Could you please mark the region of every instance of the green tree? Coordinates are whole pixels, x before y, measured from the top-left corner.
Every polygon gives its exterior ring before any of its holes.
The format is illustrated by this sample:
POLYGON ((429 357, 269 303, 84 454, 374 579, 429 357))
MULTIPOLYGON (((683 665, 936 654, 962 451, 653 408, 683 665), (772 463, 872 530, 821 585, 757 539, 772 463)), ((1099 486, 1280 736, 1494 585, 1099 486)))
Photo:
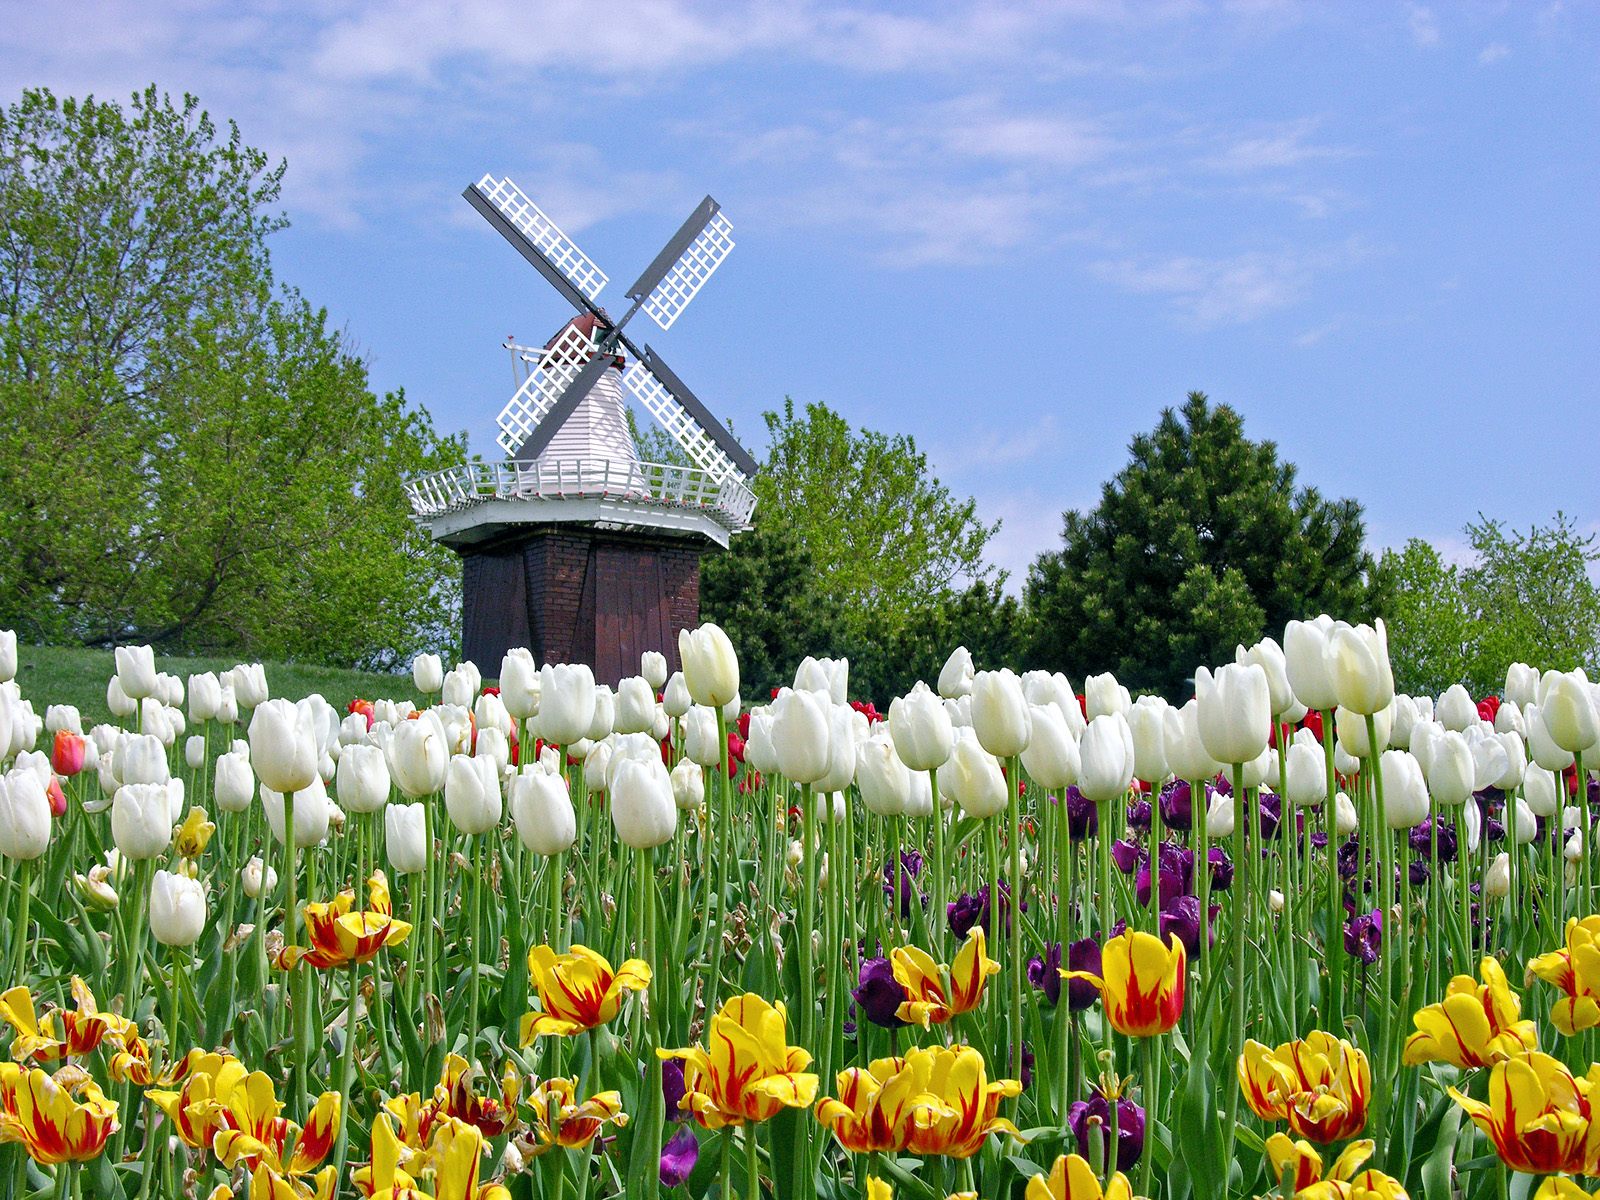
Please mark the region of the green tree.
POLYGON ((1387 621, 1397 686, 1406 691, 1436 694, 1458 681, 1480 696, 1501 688, 1508 664, 1519 661, 1544 669, 1600 671, 1600 593, 1589 572, 1600 557, 1596 536, 1582 534, 1570 519, 1559 513, 1548 526, 1533 525, 1525 534, 1507 529, 1502 522, 1482 517, 1465 527, 1472 554, 1466 565, 1448 564, 1434 547, 1417 538, 1383 555, 1377 567, 1388 595, 1382 610, 1387 621))
POLYGON ((1032 628, 1030 663, 1074 675, 1111 669, 1127 686, 1181 697, 1196 666, 1231 658, 1235 644, 1281 632, 1287 620, 1323 612, 1349 619, 1368 613, 1371 560, 1363 548, 1363 521, 1357 501, 1325 499, 1315 488, 1297 486, 1295 466, 1280 460, 1275 443, 1246 439, 1240 414, 1194 391, 1180 410, 1164 409, 1154 431, 1133 438, 1130 463, 1105 484, 1095 510, 1064 513, 1062 548, 1042 554, 1031 567, 1024 592, 1032 628))
POLYGON ((190 95, 178 103, 151 87, 123 105, 32 90, 0 113, 0 458, 8 483, 0 492, 0 621, 33 639, 103 644, 148 640, 169 651, 221 649, 355 665, 388 666, 453 633, 456 564, 411 524, 401 487, 406 475, 461 458, 463 443, 443 437, 401 395, 373 396, 362 360, 321 311, 274 280, 266 240, 286 222, 276 209, 284 167, 244 143, 235 125, 221 132, 190 95))

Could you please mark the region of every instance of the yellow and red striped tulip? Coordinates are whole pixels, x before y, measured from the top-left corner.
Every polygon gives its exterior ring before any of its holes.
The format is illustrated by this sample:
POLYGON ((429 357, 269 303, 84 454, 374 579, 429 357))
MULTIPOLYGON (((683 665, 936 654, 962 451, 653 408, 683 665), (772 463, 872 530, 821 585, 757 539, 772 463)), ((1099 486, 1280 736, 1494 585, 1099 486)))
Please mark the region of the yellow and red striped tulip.
POLYGON ((1321 1182, 1347 1182, 1354 1178, 1362 1164, 1370 1158, 1374 1149, 1374 1141, 1367 1139, 1351 1142, 1336 1158, 1331 1168, 1325 1170, 1321 1154, 1307 1141, 1293 1139, 1278 1131, 1266 1140, 1265 1152, 1274 1177, 1281 1189, 1293 1196, 1321 1182))
POLYGON ((263 1163, 278 1175, 300 1176, 317 1169, 334 1147, 341 1121, 341 1100, 338 1092, 324 1092, 318 1099, 303 1129, 280 1115, 282 1107, 269 1077, 260 1071, 242 1077, 225 1069, 218 1079, 217 1112, 222 1125, 212 1138, 212 1152, 229 1169, 242 1165, 252 1173, 263 1163), (293 1133, 293 1152, 286 1163, 283 1155, 293 1133))
POLYGON ((480 1183, 481 1160, 485 1145, 484 1135, 473 1126, 454 1120, 444 1120, 434 1134, 432 1154, 435 1165, 434 1200, 509 1200, 509 1192, 501 1185, 480 1183))
POLYGON ((1550 1014, 1551 1021, 1561 1033, 1568 1036, 1600 1025, 1600 914, 1581 919, 1568 919, 1565 932, 1565 943, 1562 948, 1534 958, 1528 965, 1528 978, 1537 977, 1560 988, 1567 995, 1555 1003, 1550 1014))
POLYGON ((917 1111, 935 1102, 929 1091, 934 1052, 912 1048, 905 1057, 884 1058, 873 1061, 868 1068, 850 1068, 837 1074, 838 1096, 821 1099, 815 1111, 818 1121, 833 1132, 841 1146, 854 1153, 904 1151, 909 1146, 917 1111))
POLYGON ((907 1000, 900 1005, 896 1015, 901 1020, 927 1028, 932 1024, 944 1024, 954 1016, 974 1009, 982 1001, 987 979, 1000 970, 1000 965, 986 954, 986 936, 981 926, 974 926, 969 932, 946 977, 946 969, 920 948, 907 946, 893 949, 890 955, 894 977, 907 994, 907 1000))
POLYGON ((622 1128, 628 1124, 628 1116, 622 1112, 621 1092, 613 1090, 599 1093, 581 1102, 577 1100, 577 1078, 555 1078, 535 1084, 527 1100, 532 1113, 529 1137, 523 1143, 533 1156, 537 1156, 554 1147, 581 1148, 589 1145, 607 1122, 622 1128))
POLYGON ((1480 966, 1481 984, 1468 975, 1457 975, 1449 982, 1443 1001, 1420 1010, 1412 1017, 1417 1030, 1406 1041, 1402 1059, 1407 1066, 1433 1061, 1449 1063, 1459 1068, 1479 1068, 1537 1048, 1537 1031, 1533 1020, 1520 1019, 1520 999, 1511 989, 1497 959, 1484 957, 1480 966))
POLYGON ((927 1091, 937 1103, 920 1107, 913 1119, 913 1130, 906 1150, 914 1154, 969 1158, 980 1150, 986 1138, 992 1133, 1019 1133, 1011 1122, 997 1115, 1000 1102, 1021 1093, 1021 1081, 1005 1079, 989 1082, 982 1053, 970 1047, 960 1046, 931 1049, 927 1091))
POLYGON ((371 1140, 371 1162, 353 1172, 352 1179, 358 1193, 369 1200, 425 1200, 424 1194, 418 1189, 416 1179, 400 1166, 407 1150, 397 1138, 388 1112, 380 1112, 373 1124, 371 1140))
POLYGON ((782 1003, 772 1004, 751 992, 728 1000, 711 1020, 706 1034, 710 1052, 700 1046, 656 1051, 661 1059, 681 1059, 685 1064, 685 1093, 681 1105, 703 1127, 711 1130, 770 1119, 785 1107, 809 1107, 815 1096, 819 1077, 805 1071, 813 1056, 802 1048, 786 1044, 786 1010, 782 1003))
POLYGON ((14 987, 0 995, 0 1019, 16 1030, 11 1047, 12 1058, 20 1062, 30 1058, 43 1064, 90 1054, 108 1039, 116 1046, 137 1035, 133 1021, 119 1015, 100 1011, 93 993, 81 977, 73 976, 70 987, 76 1004, 76 1009, 57 1009, 39 1020, 30 991, 24 986, 14 987))
POLYGON ((524 1047, 540 1036, 551 1035, 565 1036, 578 1034, 611 1021, 619 1011, 625 992, 644 990, 651 982, 652 970, 642 959, 628 959, 615 972, 607 959, 585 946, 575 944, 568 953, 559 955, 546 944, 532 948, 528 960, 532 980, 538 992, 542 1011, 525 1014, 521 1023, 521 1042, 524 1047))
POLYGON ((1127 1036, 1148 1037, 1165 1033, 1176 1025, 1183 1012, 1186 978, 1186 949, 1176 934, 1164 945, 1159 938, 1145 932, 1129 931, 1108 940, 1102 949, 1101 974, 1061 969, 1062 979, 1083 979, 1101 991, 1106 1014, 1114 1030, 1127 1036))
POLYGON ((110 1135, 119 1128, 117 1103, 108 1099, 88 1076, 76 1067, 65 1067, 54 1077, 39 1068, 25 1068, 13 1063, 0 1063, 0 1143, 18 1143, 37 1164, 49 1165, 93 1159, 101 1154, 110 1135))
POLYGON ((209 1150, 216 1133, 224 1127, 220 1097, 248 1074, 242 1063, 230 1056, 212 1053, 184 1059, 187 1069, 178 1091, 152 1089, 146 1093, 146 1098, 161 1108, 184 1143, 191 1148, 209 1150))
POLYGON ((1049 1173, 1035 1175, 1028 1181, 1024 1200, 1133 1200, 1133 1191, 1128 1179, 1122 1172, 1114 1172, 1104 1187, 1087 1160, 1075 1153, 1057 1157, 1049 1173))
POLYGON ((394 918, 386 875, 379 869, 368 881, 368 909, 353 912, 354 892, 342 891, 331 903, 307 903, 303 912, 309 948, 290 946, 281 951, 277 960, 280 967, 291 969, 302 961, 317 969, 328 969, 369 962, 385 947, 404 942, 413 928, 409 923, 394 918))
POLYGON ((1247 1041, 1236 1066, 1239 1084, 1253 1111, 1265 1120, 1286 1120, 1294 1134, 1324 1144, 1353 1137, 1364 1129, 1371 1092, 1370 1066, 1366 1055, 1352 1044, 1322 1031, 1314 1031, 1304 1039, 1283 1043, 1274 1050, 1252 1039, 1247 1041))
POLYGON ((1593 1121, 1591 1099, 1600 1077, 1600 1064, 1592 1065, 1587 1076, 1575 1077, 1561 1061, 1535 1050, 1497 1064, 1490 1075, 1487 1102, 1471 1099, 1452 1087, 1449 1094, 1494 1145, 1501 1159, 1513 1170, 1531 1173, 1594 1173, 1600 1144, 1600 1126, 1593 1121))

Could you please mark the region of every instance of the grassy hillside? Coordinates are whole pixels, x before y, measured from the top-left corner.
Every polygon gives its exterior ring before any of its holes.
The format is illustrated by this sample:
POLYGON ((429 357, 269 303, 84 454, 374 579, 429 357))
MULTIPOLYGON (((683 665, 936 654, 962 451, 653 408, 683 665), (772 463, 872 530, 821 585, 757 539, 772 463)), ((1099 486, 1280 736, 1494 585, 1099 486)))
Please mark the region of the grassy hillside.
MULTIPOLYGON (((50 703, 71 703, 81 710, 86 726, 111 720, 105 703, 106 683, 115 670, 112 652, 79 648, 19 646, 18 683, 25 698, 31 699, 41 717, 50 703)), ((265 667, 270 694, 296 699, 317 691, 341 711, 354 697, 416 698, 409 675, 389 675, 314 666, 297 663, 266 662, 265 667)), ((166 657, 157 655, 157 669, 187 679, 192 674, 225 670, 236 664, 238 657, 166 657)))

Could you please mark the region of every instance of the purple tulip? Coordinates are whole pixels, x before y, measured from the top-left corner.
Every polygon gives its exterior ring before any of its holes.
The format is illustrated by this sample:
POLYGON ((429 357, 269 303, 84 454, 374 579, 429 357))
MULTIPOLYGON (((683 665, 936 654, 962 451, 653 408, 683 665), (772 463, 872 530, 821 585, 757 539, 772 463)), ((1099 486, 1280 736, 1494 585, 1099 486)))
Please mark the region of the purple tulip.
POLYGON ((1261 837, 1265 840, 1272 840, 1278 838, 1281 828, 1283 811, 1282 800, 1275 794, 1261 791, 1258 795, 1258 818, 1261 837))
MULTIPOLYGON (((1456 827, 1440 821, 1437 827, 1438 856, 1441 863, 1451 863, 1456 860, 1458 852, 1458 843, 1456 827)), ((1414 852, 1431 857, 1432 831, 1437 818, 1429 817, 1410 830, 1409 843, 1414 852)))
POLYGON ((1168 828, 1180 831, 1188 831, 1192 826, 1193 817, 1191 788, 1187 781, 1174 781, 1161 791, 1159 800, 1163 821, 1168 828))
MULTIPOLYGON (((1099 976, 1102 970, 1101 944, 1091 937, 1070 943, 1067 954, 1067 969, 1075 971, 1084 971, 1099 976)), ((1100 993, 1092 984, 1080 979, 1067 980, 1068 1004, 1070 1011, 1082 1011, 1091 1007, 1099 998, 1100 993)))
POLYGON ((1134 801, 1127 806, 1127 824, 1129 828, 1141 831, 1147 831, 1151 828, 1152 814, 1152 807, 1149 800, 1141 798, 1134 801))
MULTIPOLYGON (((1091 1162, 1106 1162, 1110 1119, 1110 1104, 1098 1089, 1093 1089, 1089 1100, 1075 1102, 1068 1108, 1067 1123, 1077 1142, 1079 1153, 1091 1162)), ((1117 1139, 1116 1170, 1129 1172, 1138 1163, 1144 1147, 1146 1118, 1144 1109, 1125 1097, 1117 1101, 1117 1139)))
POLYGON ((1061 965, 1061 946, 1059 942, 1051 942, 1045 946, 1043 954, 1032 956, 1027 965, 1027 977, 1034 988, 1042 992, 1049 1007, 1053 1008, 1058 1005, 1063 981, 1059 973, 1061 965))
POLYGON ((660 1155, 659 1172, 662 1186, 669 1188, 680 1186, 688 1180, 698 1162, 699 1146, 692 1126, 685 1125, 680 1127, 664 1145, 660 1155))
POLYGON ((1133 874, 1142 857, 1142 851, 1136 842, 1126 839, 1118 839, 1113 842, 1111 849, 1111 857, 1115 866, 1124 874, 1133 874))
POLYGON ((858 985, 851 993, 859 1012, 874 1024, 887 1029, 902 1028, 906 1023, 896 1016, 899 1006, 907 999, 905 990, 894 977, 892 966, 887 958, 878 957, 864 960, 861 965, 858 985))
MULTIPOLYGON (((998 930, 990 897, 995 890, 986 884, 975 894, 962 893, 957 899, 947 905, 947 918, 950 929, 959 938, 964 938, 974 925, 981 925, 988 937, 993 939, 1010 934, 1012 925, 1010 912, 1011 892, 1009 881, 1001 880, 998 884, 1000 919, 998 930)), ((1023 901, 1022 910, 1027 911, 1027 903, 1023 901)))
POLYGON ((1381 950, 1383 915, 1381 910, 1375 910, 1362 914, 1345 923, 1344 930, 1345 949, 1348 954, 1359 959, 1365 964, 1370 965, 1377 962, 1381 950))
POLYGON ((689 1114, 679 1106, 686 1092, 683 1061, 674 1059, 663 1061, 662 1078, 662 1089, 666 1113, 669 1120, 676 1121, 686 1119, 689 1114))
POLYGON ((1211 874, 1211 890, 1215 892, 1226 891, 1230 887, 1234 877, 1234 865, 1230 857, 1222 847, 1210 847, 1207 856, 1211 874))
MULTIPOLYGON (((1200 948, 1200 903, 1197 897, 1187 895, 1176 898, 1170 905, 1164 906, 1159 918, 1160 933, 1163 941, 1167 941, 1173 935, 1177 936, 1191 956, 1197 954, 1200 948)), ((1213 904, 1210 908, 1209 935, 1209 944, 1214 945, 1216 940, 1215 921, 1221 907, 1213 904)))
POLYGON ((894 861, 885 864, 883 871, 883 890, 886 897, 893 898, 898 886, 901 916, 908 919, 911 914, 912 896, 916 895, 919 905, 926 905, 927 897, 914 883, 920 876, 924 863, 922 853, 913 850, 900 852, 900 863, 903 868, 903 874, 894 861))
POLYGON ((1082 794, 1075 785, 1068 787, 1066 792, 1068 827, 1071 840, 1080 841, 1096 836, 1098 832, 1099 820, 1097 807, 1082 794))
POLYGON ((1429 861, 1423 859, 1415 859, 1409 865, 1407 872, 1408 880, 1411 886, 1419 888, 1426 886, 1429 880, 1431 872, 1429 861))

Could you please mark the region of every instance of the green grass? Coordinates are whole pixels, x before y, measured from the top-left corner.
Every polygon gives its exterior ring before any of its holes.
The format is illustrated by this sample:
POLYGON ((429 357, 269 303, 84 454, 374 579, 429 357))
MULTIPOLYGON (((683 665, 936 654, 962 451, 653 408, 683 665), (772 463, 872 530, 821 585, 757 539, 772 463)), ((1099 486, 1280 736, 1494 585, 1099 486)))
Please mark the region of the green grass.
MULTIPOLYGON (((81 710, 85 726, 112 720, 106 705, 106 684, 115 669, 113 654, 107 650, 19 645, 18 683, 24 698, 31 700, 41 718, 50 704, 72 703, 81 710)), ((270 695, 297 699, 317 691, 341 712, 353 697, 417 699, 409 674, 383 674, 284 662, 264 663, 270 695)), ((157 655, 156 669, 179 676, 186 682, 191 674, 226 671, 239 661, 238 656, 208 657, 168 657, 157 655)))

